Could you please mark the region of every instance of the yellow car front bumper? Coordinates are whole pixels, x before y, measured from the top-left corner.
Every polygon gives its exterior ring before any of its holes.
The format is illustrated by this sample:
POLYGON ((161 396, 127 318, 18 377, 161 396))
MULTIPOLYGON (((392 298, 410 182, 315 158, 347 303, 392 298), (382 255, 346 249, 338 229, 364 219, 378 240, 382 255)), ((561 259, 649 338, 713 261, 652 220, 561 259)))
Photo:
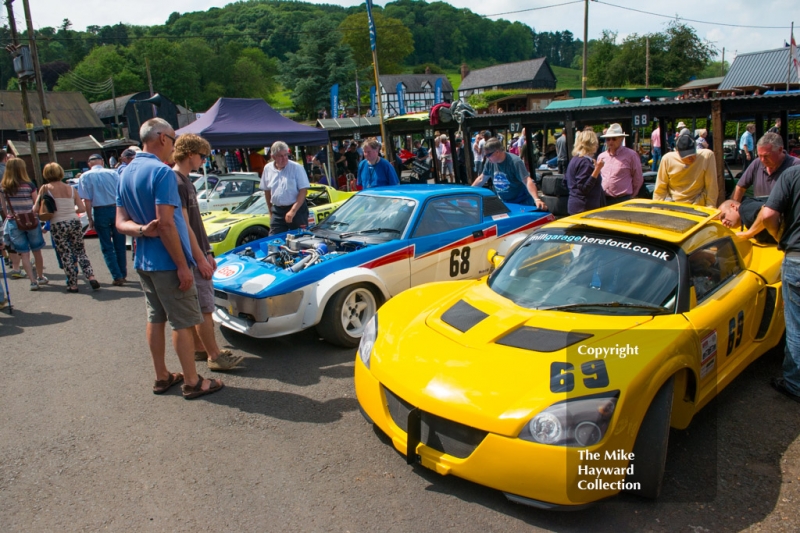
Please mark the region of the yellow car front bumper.
MULTIPOLYGON (((576 488, 587 476, 579 476, 578 466, 582 464, 578 449, 559 446, 550 446, 488 432, 485 437, 467 457, 459 458, 420 443, 416 448, 417 460, 421 465, 443 475, 452 475, 502 491, 512 500, 543 508, 580 506, 615 495, 620 490, 583 490, 576 488)), ((355 387, 358 400, 365 415, 390 438, 394 447, 406 456, 408 435, 393 419, 388 406, 386 390, 357 355, 355 369, 355 387)), ((620 478, 609 477, 606 482, 617 482, 620 478)), ((584 480, 583 487, 588 486, 584 480)))

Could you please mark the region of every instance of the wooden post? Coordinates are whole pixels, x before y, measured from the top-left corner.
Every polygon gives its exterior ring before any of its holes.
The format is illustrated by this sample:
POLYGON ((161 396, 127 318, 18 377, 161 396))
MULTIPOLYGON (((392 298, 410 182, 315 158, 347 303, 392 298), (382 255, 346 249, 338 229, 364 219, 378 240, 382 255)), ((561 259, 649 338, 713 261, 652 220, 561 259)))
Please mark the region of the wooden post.
MULTIPOLYGON (((43 185, 42 170, 39 159, 37 142, 34 130, 33 120, 30 111, 27 90, 27 81, 20 79, 19 84, 21 92, 23 115, 25 122, 25 126, 31 151, 31 157, 35 180, 38 188, 43 185)), ((6 1, 8 15, 8 19, 12 42, 15 52, 11 53, 15 54, 18 47, 18 37, 12 4, 13 0, 6 1)))
POLYGON ((721 110, 721 103, 713 100, 711 109, 713 140, 713 147, 719 192, 717 200, 717 207, 726 199, 724 173, 724 155, 723 151, 724 137, 724 127, 721 110))
POLYGON ((532 143, 532 134, 529 127, 524 127, 525 135, 525 144, 526 158, 528 162, 529 171, 533 179, 536 175, 535 173, 538 166, 537 162, 534 159, 534 153, 532 143))
MULTIPOLYGON (((754 137, 753 141, 754 147, 759 139, 763 136, 764 132, 764 118, 762 114, 758 112, 755 116, 754 124, 755 122, 755 130, 754 137)), ((753 159, 755 158, 751 159, 751 163, 755 160, 753 159)), ((753 155, 755 156, 755 152, 753 155)))
POLYGON ((781 110, 779 115, 781 120, 780 133, 783 140, 785 149, 786 149, 788 153, 788 128, 789 124, 788 117, 788 110, 785 109, 781 110))
POLYGON ((52 131, 50 118, 45 99, 44 90, 44 85, 38 55, 38 53, 28 0, 23 0, 23 4, 28 33, 29 43, 35 74, 38 97, 39 97, 43 128, 48 150, 48 154, 50 162, 57 162, 52 131))

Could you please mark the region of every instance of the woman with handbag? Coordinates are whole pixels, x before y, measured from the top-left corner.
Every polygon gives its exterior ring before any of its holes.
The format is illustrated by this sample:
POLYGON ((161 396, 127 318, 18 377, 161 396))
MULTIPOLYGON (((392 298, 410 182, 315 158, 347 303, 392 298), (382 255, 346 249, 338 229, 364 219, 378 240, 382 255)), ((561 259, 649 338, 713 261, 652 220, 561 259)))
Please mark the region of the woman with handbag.
POLYGON ((67 293, 78 293, 77 281, 79 265, 93 290, 99 289, 100 285, 93 275, 93 270, 85 251, 80 221, 77 214, 85 212, 85 205, 75 189, 62 181, 64 174, 63 168, 57 163, 48 163, 43 170, 43 176, 46 183, 40 190, 36 205, 41 218, 49 218, 55 248, 62 259, 63 268, 67 277, 67 293), (55 203, 55 210, 51 209, 55 203))
POLYGON ((32 212, 37 193, 36 187, 28 177, 24 161, 16 158, 8 161, 0 185, 6 218, 4 226, 4 234, 8 239, 21 258, 23 267, 30 281, 30 290, 39 290, 40 286, 48 283, 48 279, 43 275, 44 265, 41 250, 45 245, 38 217, 32 212), (34 254, 38 278, 34 277, 33 270, 30 259, 30 251, 34 254))

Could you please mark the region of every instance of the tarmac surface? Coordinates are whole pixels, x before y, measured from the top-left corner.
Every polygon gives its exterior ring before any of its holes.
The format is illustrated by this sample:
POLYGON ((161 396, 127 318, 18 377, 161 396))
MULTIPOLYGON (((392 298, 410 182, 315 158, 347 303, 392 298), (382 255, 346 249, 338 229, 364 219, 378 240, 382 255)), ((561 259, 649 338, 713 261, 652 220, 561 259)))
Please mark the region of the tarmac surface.
MULTIPOLYGON (((177 386, 164 396, 152 395, 153 370, 144 335, 145 306, 138 282, 114 288, 95 239, 87 239, 87 249, 103 289, 94 293, 83 280, 78 295, 68 294, 51 247, 45 250, 46 274, 52 282, 38 292, 29 292, 27 280, 9 280, 14 313, 0 312, 0 345, 4 366, 0 397, 0 526, 3 532, 96 531, 435 531, 678 532, 695 533, 741 531, 800 532, 800 406, 769 388, 768 378, 779 374, 782 353, 769 353, 751 366, 696 417, 687 431, 671 431, 666 475, 661 499, 655 503, 624 494, 580 512, 547 512, 511 503, 499 492, 453 477, 443 477, 420 466, 411 467, 360 415, 353 388, 354 350, 339 349, 321 341, 313 330, 277 339, 257 340, 226 331, 216 333, 220 344, 246 356, 243 368, 224 374, 211 372, 200 362, 197 370, 207 377, 222 377, 227 387, 220 393, 185 402, 177 386)), ((166 356, 171 371, 181 370, 169 343, 166 356)))

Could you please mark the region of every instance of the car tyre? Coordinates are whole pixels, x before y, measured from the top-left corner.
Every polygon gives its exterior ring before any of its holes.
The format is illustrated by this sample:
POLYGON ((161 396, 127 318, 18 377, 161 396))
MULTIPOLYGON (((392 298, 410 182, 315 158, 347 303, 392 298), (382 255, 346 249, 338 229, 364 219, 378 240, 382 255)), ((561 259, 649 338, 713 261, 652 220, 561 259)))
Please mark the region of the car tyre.
POLYGON ((379 301, 369 284, 362 283, 349 286, 339 290, 331 297, 326 306, 320 322, 317 326, 317 331, 323 339, 331 343, 342 347, 351 348, 358 346, 362 334, 367 323, 377 311, 379 305, 379 301))
POLYGON ((260 239, 267 237, 269 234, 269 229, 262 226, 254 226, 244 230, 238 237, 236 247, 240 246, 243 244, 260 239))
POLYGON ((626 482, 640 483, 640 489, 627 491, 644 498, 655 499, 660 495, 665 469, 674 389, 674 378, 670 378, 660 389, 650 405, 639 429, 633 449, 634 457, 633 463, 634 467, 633 473, 626 478, 626 482))

